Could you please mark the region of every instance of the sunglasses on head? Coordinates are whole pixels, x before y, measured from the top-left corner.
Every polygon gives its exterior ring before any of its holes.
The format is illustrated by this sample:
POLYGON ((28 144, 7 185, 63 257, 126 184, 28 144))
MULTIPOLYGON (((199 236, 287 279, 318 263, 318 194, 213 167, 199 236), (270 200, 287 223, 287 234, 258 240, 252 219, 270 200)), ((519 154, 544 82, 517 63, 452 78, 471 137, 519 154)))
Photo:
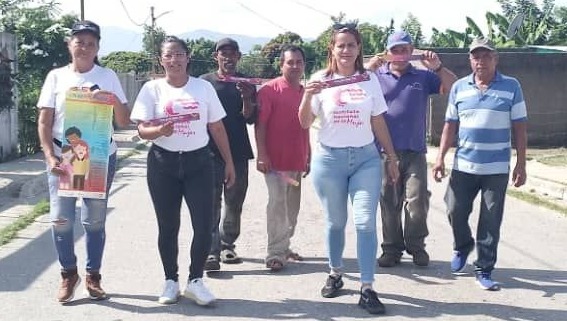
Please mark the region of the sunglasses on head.
POLYGON ((350 22, 348 23, 337 23, 333 24, 333 30, 337 31, 345 29, 348 30, 352 30, 356 31, 357 29, 357 22, 350 22))

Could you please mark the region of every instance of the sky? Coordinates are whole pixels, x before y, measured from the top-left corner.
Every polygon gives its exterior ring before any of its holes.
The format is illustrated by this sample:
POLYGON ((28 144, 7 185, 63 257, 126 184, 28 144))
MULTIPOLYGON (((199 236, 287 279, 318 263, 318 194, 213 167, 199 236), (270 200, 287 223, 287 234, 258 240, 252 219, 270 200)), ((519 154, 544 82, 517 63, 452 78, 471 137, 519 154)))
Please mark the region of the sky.
MULTIPOLYGON (((178 34, 199 29, 205 29, 225 33, 267 37, 272 38, 286 31, 292 31, 304 38, 315 38, 330 25, 330 17, 344 11, 347 20, 357 19, 361 22, 367 22, 381 26, 387 26, 392 17, 397 29, 410 12, 421 22, 423 32, 427 37, 431 35, 431 27, 443 30, 450 28, 461 32, 466 26, 466 16, 471 17, 482 29, 486 22, 484 15, 487 11, 500 12, 500 6, 496 0, 476 0, 472 1, 454 0, 431 0, 427 1, 411 0, 374 1, 366 0, 216 0, 209 1, 180 0, 85 0, 85 18, 96 22, 103 28, 107 26, 115 26, 142 32, 142 23, 151 24, 150 7, 154 7, 155 23, 169 34, 178 34)), ((75 13, 80 17, 80 0, 60 0, 62 13, 75 13)), ((555 0, 556 6, 567 6, 567 0, 555 0)))

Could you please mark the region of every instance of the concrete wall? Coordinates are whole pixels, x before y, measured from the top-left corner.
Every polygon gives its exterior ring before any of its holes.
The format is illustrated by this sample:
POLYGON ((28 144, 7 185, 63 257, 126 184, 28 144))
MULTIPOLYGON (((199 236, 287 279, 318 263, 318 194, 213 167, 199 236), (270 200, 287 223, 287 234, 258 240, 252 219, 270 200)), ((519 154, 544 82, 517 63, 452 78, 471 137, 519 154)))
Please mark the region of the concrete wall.
MULTIPOLYGON (((15 107, 9 110, 0 111, 0 162, 1 162, 12 156, 17 152, 18 144, 18 121, 17 104, 15 107)), ((16 52, 16 37, 12 34, 0 32, 0 53, 6 58, 15 61, 11 63, 11 68, 13 73, 17 73, 16 52)), ((16 88, 12 88, 13 94, 17 94, 16 88)))
POLYGON ((137 77, 134 73, 119 73, 118 76, 123 89, 128 100, 128 107, 132 108, 138 93, 143 85, 147 81, 145 78, 141 78, 137 77))
MULTIPOLYGON (((528 110, 528 143, 530 147, 567 146, 567 53, 553 53, 517 52, 501 52, 498 69, 503 73, 518 79, 522 86, 528 110)), ((431 143, 438 145, 442 130, 447 103, 447 95, 433 96, 431 101, 428 131, 431 143)), ((459 78, 468 75, 471 71, 467 53, 440 53, 443 64, 457 74, 459 78)))

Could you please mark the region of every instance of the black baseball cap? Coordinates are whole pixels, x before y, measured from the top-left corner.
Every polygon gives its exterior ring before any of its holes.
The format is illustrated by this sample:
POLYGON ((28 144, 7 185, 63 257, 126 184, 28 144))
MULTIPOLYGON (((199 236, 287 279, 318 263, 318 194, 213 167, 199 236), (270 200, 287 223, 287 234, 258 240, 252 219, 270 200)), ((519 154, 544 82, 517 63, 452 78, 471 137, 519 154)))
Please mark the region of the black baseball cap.
POLYGON ((221 39, 217 42, 215 47, 215 51, 217 51, 224 47, 230 47, 237 51, 239 51, 239 47, 237 41, 231 38, 224 38, 222 39, 221 39))
POLYGON ((79 21, 75 23, 72 27, 71 31, 71 35, 75 35, 84 32, 89 32, 99 39, 101 38, 100 33, 100 26, 95 23, 91 21, 87 20, 82 20, 84 21, 79 21))

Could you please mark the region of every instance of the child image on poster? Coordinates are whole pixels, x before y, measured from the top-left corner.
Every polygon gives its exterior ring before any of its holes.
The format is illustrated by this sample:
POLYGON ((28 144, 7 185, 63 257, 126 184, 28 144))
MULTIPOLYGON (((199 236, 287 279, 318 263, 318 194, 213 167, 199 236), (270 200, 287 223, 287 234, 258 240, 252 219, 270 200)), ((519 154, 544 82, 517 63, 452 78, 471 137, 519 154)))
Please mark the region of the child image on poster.
POLYGON ((63 171, 62 175, 60 175, 59 188, 64 189, 70 189, 73 176, 73 162, 75 158, 75 154, 71 145, 67 145, 62 146, 61 161, 58 167, 63 171))
POLYGON ((66 137, 68 143, 72 145, 74 145, 81 140, 82 134, 79 128, 72 126, 73 127, 69 127, 65 132, 65 139, 66 137))
POLYGON ((73 189, 78 190, 85 190, 85 182, 88 177, 89 170, 90 166, 89 155, 89 148, 87 143, 83 140, 79 140, 72 147, 75 154, 75 158, 72 163, 73 169, 73 189))

